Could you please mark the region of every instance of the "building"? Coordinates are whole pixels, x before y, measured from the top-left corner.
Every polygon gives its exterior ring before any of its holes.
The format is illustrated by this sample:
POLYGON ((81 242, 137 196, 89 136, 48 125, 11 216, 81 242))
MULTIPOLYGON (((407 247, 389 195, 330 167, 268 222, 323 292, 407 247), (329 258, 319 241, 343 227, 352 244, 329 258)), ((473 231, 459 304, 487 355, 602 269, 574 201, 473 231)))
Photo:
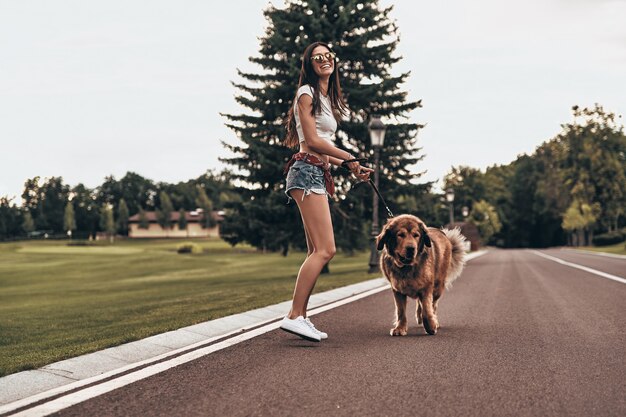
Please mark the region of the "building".
POLYGON ((141 228, 139 214, 135 214, 129 218, 129 238, 194 238, 215 237, 219 236, 219 224, 223 218, 223 212, 212 211, 211 216, 217 221, 217 226, 210 228, 202 228, 201 224, 202 216, 202 209, 196 209, 196 210, 184 213, 187 223, 186 229, 180 230, 178 225, 179 217, 179 212, 176 211, 171 213, 170 218, 172 226, 170 229, 164 229, 157 221, 157 216, 155 211, 146 211, 145 216, 148 224, 148 228, 141 228))
POLYGON ((457 227, 461 230, 461 234, 464 235, 471 246, 471 251, 475 251, 480 249, 481 245, 481 237, 477 226, 472 223, 468 222, 454 222, 456 223, 444 225, 449 229, 457 228, 457 227))

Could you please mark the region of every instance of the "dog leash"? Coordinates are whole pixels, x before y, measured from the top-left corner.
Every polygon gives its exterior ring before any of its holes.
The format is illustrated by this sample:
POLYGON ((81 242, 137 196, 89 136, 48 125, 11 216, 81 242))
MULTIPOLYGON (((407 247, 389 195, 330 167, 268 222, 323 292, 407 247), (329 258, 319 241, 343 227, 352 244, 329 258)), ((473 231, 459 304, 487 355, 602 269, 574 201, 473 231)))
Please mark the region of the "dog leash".
MULTIPOLYGON (((393 218, 394 216, 392 212, 389 208, 381 194, 375 184, 371 177, 368 181, 371 186, 379 198, 386 210, 389 218, 393 218)), ((353 162, 358 162, 360 163, 369 161, 365 158, 356 158, 354 159, 346 160, 342 162, 341 166, 347 170, 347 164, 353 162)))
POLYGON ((369 183, 378 196, 386 210, 389 218, 393 218, 394 216, 393 214, 387 205, 381 194, 375 184, 372 180, 373 179, 369 179, 369 183))

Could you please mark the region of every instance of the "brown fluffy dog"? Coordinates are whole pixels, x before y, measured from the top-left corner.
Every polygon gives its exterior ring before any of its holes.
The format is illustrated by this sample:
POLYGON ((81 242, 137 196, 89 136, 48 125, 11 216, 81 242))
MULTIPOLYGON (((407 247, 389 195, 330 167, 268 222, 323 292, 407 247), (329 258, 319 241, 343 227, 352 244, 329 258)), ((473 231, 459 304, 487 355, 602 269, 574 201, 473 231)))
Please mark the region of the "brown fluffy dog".
POLYGON ((392 336, 406 336, 408 327, 406 312, 407 296, 417 300, 416 317, 419 325, 423 322, 426 333, 435 335, 439 327, 436 314, 438 301, 442 294, 461 273, 465 262, 464 237, 459 230, 429 228, 417 217, 410 215, 401 215, 389 220, 377 238, 377 250, 383 250, 380 262, 382 271, 391 284, 396 306, 396 319, 394 327, 389 331, 392 336))

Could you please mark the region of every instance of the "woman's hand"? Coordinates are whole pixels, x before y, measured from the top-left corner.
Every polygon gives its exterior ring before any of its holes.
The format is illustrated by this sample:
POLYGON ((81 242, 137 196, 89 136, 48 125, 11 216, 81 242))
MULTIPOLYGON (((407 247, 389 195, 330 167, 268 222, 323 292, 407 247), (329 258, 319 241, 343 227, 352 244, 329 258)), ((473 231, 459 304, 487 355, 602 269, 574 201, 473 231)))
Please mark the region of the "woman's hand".
POLYGON ((369 180, 370 174, 375 171, 374 170, 370 168, 362 166, 361 166, 359 162, 355 162, 348 164, 348 166, 352 174, 354 174, 360 181, 364 182, 369 180))
POLYGON ((358 181, 368 181, 371 173, 375 171, 370 168, 360 165, 360 161, 366 161, 366 159, 362 159, 354 158, 352 155, 348 154, 348 156, 341 165, 342 167, 346 168, 360 180, 358 181))

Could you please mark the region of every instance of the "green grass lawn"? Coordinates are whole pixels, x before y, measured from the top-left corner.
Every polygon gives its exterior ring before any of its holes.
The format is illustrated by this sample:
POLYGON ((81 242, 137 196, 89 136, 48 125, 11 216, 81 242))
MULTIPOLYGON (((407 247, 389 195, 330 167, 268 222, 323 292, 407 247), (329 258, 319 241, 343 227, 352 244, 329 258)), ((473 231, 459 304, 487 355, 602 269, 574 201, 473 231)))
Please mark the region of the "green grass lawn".
POLYGON ((576 249, 592 251, 609 253, 614 254, 626 255, 626 243, 620 243, 608 246, 598 247, 580 247, 576 249))
MULTIPOLYGON (((125 240, 112 245, 82 246, 69 246, 63 241, 34 241, 0 244, 0 376, 42 366, 46 364, 186 326, 290 299, 298 269, 305 256, 301 251, 285 257, 272 253, 263 254, 250 247, 231 247, 219 240, 198 240, 205 253, 198 255, 182 255, 175 252, 180 240, 125 240)), ((377 277, 367 274, 368 253, 363 252, 351 257, 338 253, 330 264, 331 274, 322 276, 318 281, 315 293, 377 277)))

